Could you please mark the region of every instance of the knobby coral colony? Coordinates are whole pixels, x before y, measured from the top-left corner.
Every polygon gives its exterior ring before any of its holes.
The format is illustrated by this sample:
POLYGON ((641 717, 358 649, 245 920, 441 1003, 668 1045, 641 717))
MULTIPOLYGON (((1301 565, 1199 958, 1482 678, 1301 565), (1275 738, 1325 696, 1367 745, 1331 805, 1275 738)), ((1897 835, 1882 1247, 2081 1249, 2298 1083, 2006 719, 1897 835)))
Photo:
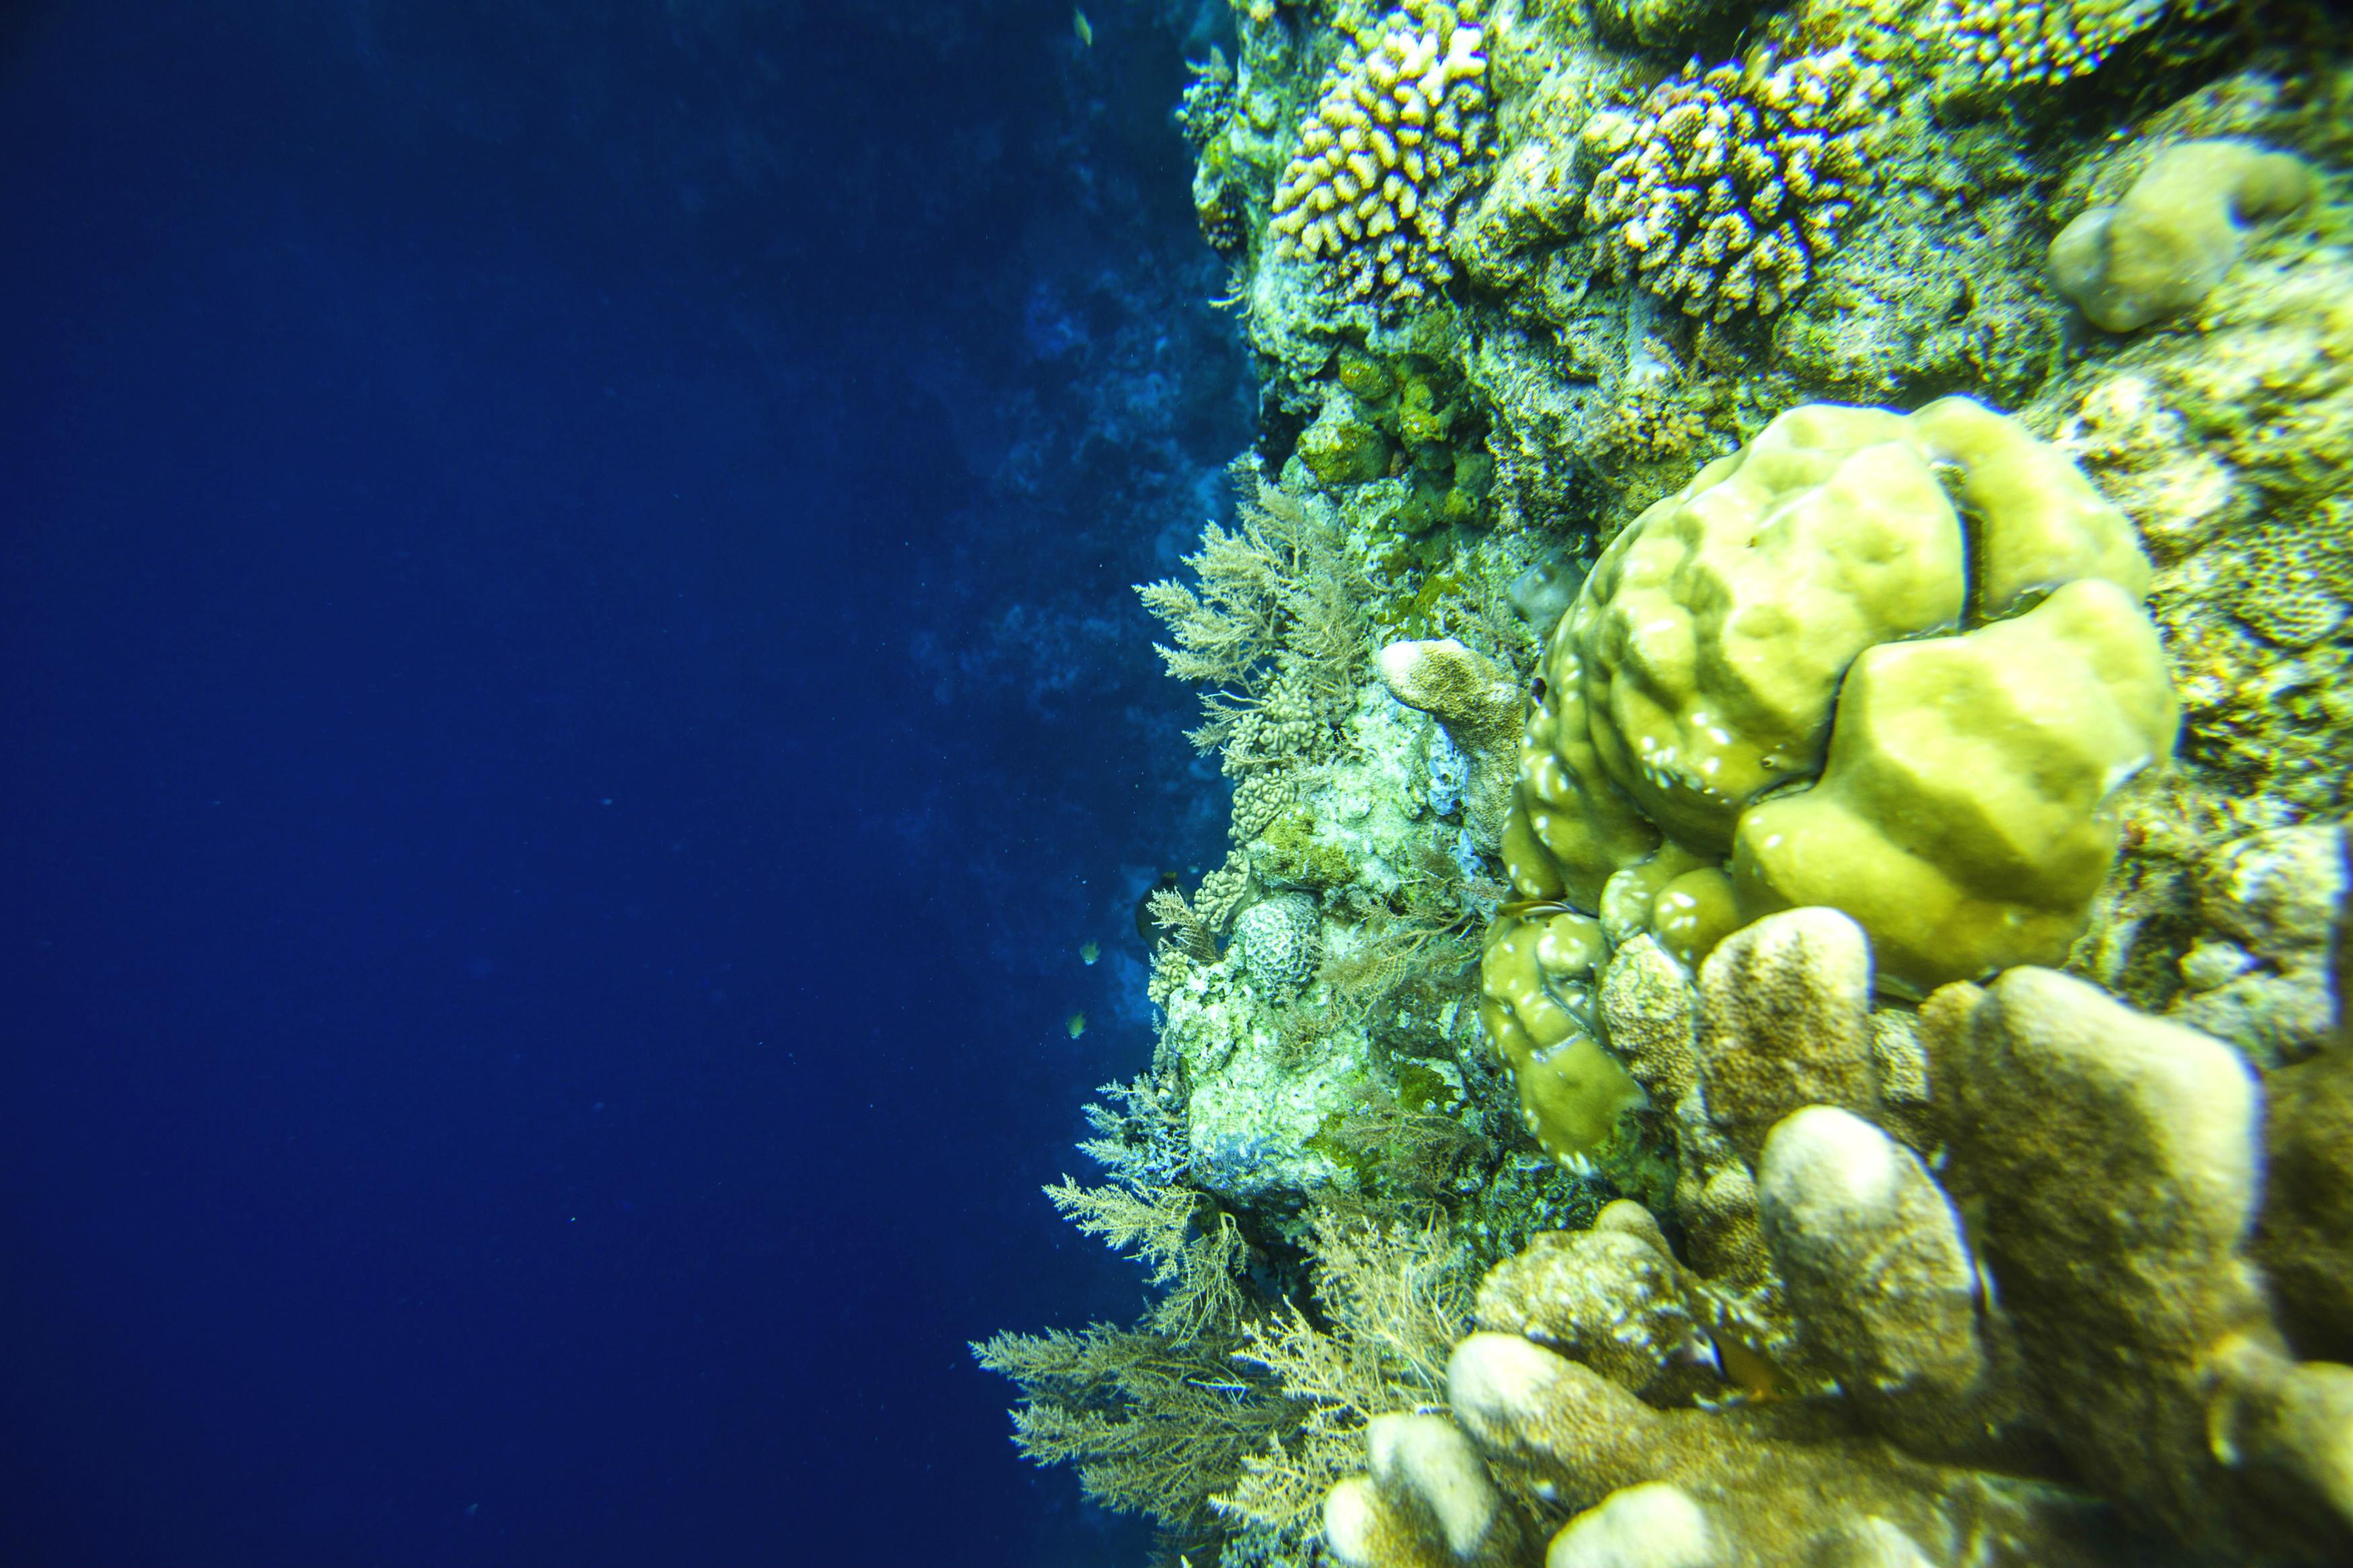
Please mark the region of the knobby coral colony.
POLYGON ((1349 300, 1380 299, 1394 307, 1418 301, 1454 275, 1444 247, 1452 215, 1489 143, 1483 34, 1477 19, 1482 0, 1414 0, 1365 51, 1345 53, 1332 68, 1314 110, 1300 125, 1298 150, 1273 188, 1271 226, 1287 253, 1324 264, 1336 293, 1349 300))
POLYGON ((1590 188, 1585 214, 1614 258, 1650 289, 1690 313, 1722 321, 1743 310, 1771 315, 1807 283, 1853 205, 1864 174, 1863 140, 1884 82, 1878 70, 1842 48, 1775 63, 1767 51, 1703 71, 1697 59, 1651 90, 1635 114, 1597 115, 1584 134, 1587 145, 1609 160, 1590 188))
POLYGON ((2353 47, 2323 6, 2194 0, 1949 0, 1921 11, 1859 0, 1646 0, 1642 5, 1259 4, 1187 99, 1205 231, 1237 268, 1268 417, 1227 523, 1143 597, 1234 791, 1225 862, 1145 894, 1159 1041, 1150 1069, 1089 1109, 1100 1184, 1051 1189, 1067 1215, 1146 1266, 1153 1298, 1134 1325, 991 1339, 979 1354, 1020 1386, 1017 1440, 1109 1505, 1155 1513, 1172 1557, 1243 1565, 1808 1568, 1815 1564, 2311 1564, 2353 1562, 2353 1024, 2347 1016, 2353 685, 2353 47))

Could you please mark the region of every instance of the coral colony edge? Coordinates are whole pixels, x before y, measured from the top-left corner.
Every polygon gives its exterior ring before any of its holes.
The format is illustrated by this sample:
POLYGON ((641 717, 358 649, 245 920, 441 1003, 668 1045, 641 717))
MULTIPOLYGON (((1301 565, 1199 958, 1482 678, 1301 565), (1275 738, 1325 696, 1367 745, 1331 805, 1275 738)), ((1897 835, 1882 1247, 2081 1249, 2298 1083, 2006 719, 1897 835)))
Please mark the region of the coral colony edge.
POLYGON ((1069 1219, 1142 1265, 1134 1321, 990 1338, 976 1354, 1017 1386, 1016 1443, 1109 1508, 1151 1514, 1171 1563, 1491 1565, 2314 1564, 2353 1563, 2353 1035, 2347 1019, 2347 815, 2353 766, 2353 32, 2324 6, 2211 0, 1234 0, 1234 46, 1201 58, 1176 116, 1198 158, 1192 194, 1261 377, 1261 435, 1182 576, 1139 588, 1232 790, 1227 858, 1148 897, 1158 1046, 1150 1071, 1090 1105, 1092 1177, 1049 1192, 1069 1219))

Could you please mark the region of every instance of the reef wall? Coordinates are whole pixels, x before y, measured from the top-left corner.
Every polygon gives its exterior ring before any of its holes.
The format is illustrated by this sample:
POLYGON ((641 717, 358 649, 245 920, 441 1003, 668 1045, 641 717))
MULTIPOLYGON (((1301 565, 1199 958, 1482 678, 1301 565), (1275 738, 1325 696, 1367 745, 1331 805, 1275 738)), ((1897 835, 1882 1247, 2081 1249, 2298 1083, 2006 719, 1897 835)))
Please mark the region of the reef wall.
POLYGON ((1738 0, 1235 0, 1231 44, 1208 51, 1176 114, 1197 153, 1193 198, 1260 373, 1260 435, 1183 575, 1140 587, 1233 792, 1225 862, 1151 895, 1155 1067, 1092 1110, 1100 1184, 1055 1189, 1065 1212, 1152 1270, 1138 1324, 990 1340, 980 1357, 1020 1384, 1018 1440, 1113 1505, 1154 1512, 1190 1562, 1422 1563, 2327 1563, 2353 1556, 2353 1058, 2342 1006, 2353 721, 2353 43, 2324 7, 2182 0, 1742 3, 1738 0))

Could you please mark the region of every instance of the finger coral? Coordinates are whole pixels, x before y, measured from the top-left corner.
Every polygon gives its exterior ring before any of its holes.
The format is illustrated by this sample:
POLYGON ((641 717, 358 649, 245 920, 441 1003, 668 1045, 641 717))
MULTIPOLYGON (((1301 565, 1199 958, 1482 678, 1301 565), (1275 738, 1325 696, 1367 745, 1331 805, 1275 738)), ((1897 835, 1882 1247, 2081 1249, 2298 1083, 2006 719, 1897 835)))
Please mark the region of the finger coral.
POLYGON ((1843 47, 1778 62, 1763 51, 1703 71, 1697 58, 1651 91, 1635 112, 1598 114, 1584 133, 1587 149, 1606 161, 1587 196, 1585 213, 1618 268, 1688 313, 1722 322, 1746 311, 1770 316, 1807 283, 1862 193, 1867 170, 1863 134, 1885 85, 1878 70, 1843 47))
POLYGON ((1271 222, 1285 253, 1322 263, 1335 292, 1348 300, 1377 300, 1389 308, 1410 303, 1443 286, 1454 274, 1443 247, 1454 209, 1491 150, 1480 0, 1409 0, 1367 47, 1345 53, 1327 76, 1319 101, 1300 127, 1300 146, 1273 189, 1271 222))

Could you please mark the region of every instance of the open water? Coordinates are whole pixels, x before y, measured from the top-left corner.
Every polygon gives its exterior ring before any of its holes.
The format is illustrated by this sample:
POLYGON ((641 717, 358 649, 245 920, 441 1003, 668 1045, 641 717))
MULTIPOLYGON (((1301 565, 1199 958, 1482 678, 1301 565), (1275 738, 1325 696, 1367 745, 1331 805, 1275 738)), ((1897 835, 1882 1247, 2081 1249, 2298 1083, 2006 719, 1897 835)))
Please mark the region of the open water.
POLYGON ((1134 1278, 1056 1219, 1036 1188, 1071 1168, 1083 1091, 1144 1064, 1137 893, 1219 847, 1222 801, 1178 734, 1191 699, 1157 673, 1128 583, 1165 573, 1221 498, 1218 464, 1250 438, 1248 379, 1185 196, 1187 154, 1169 120, 1193 15, 1106 7, 1083 46, 1061 0, 826 5, 748 0, 58 0, 0 7, 0 1441, 4 1567, 1134 1562, 1142 1537, 1018 1460, 1005 1436, 1009 1386, 972 1366, 968 1338, 1133 1312, 1134 1278))

